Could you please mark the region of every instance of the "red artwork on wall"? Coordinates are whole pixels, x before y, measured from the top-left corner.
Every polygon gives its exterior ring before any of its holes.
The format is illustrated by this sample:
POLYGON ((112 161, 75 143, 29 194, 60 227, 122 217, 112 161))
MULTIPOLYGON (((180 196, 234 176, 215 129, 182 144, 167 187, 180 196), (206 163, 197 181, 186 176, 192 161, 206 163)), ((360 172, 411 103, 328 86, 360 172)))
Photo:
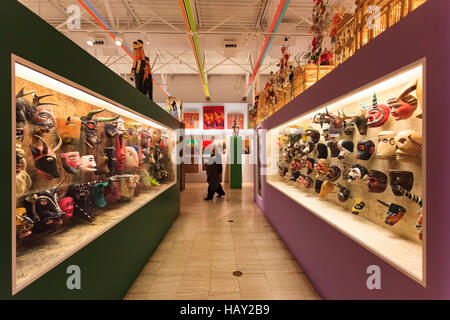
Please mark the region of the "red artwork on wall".
POLYGON ((224 106, 204 106, 203 109, 203 117, 204 129, 224 129, 224 124, 225 120, 224 113, 224 106))
POLYGON ((199 127, 199 112, 184 112, 183 115, 183 117, 185 125, 185 129, 198 129, 199 127))
POLYGON ((244 114, 240 113, 229 113, 227 116, 227 129, 233 129, 234 124, 236 124, 240 129, 244 129, 244 114))

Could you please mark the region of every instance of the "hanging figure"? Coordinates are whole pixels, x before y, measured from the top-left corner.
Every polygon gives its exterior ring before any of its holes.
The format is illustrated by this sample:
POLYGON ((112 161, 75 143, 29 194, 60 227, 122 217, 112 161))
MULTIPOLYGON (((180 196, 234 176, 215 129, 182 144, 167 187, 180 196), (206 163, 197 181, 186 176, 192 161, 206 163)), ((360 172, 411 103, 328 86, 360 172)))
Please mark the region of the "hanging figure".
POLYGON ((137 41, 133 43, 134 54, 132 70, 132 73, 134 76, 136 90, 137 89, 140 91, 145 94, 144 86, 145 66, 145 56, 143 48, 143 41, 141 40, 137 40, 137 41))
POLYGON ((147 94, 150 99, 153 100, 153 82, 151 68, 150 61, 148 57, 145 57, 146 63, 146 69, 147 87, 147 94))

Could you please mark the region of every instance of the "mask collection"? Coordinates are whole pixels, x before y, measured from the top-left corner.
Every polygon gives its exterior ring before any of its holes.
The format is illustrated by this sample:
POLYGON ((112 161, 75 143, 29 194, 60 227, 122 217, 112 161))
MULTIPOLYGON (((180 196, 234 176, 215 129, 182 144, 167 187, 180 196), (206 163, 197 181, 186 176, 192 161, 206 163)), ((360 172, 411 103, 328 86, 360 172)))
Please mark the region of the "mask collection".
POLYGON ((118 115, 111 117, 95 117, 106 109, 91 110, 86 116, 74 116, 56 117, 52 107, 59 108, 57 104, 43 101, 51 95, 38 96, 34 91, 26 92, 23 87, 16 96, 16 234, 20 240, 75 220, 83 220, 91 223, 96 220, 96 211, 107 208, 115 203, 132 200, 141 189, 149 189, 166 182, 170 179, 166 166, 171 163, 168 154, 168 144, 159 132, 135 122, 127 122, 118 115), (32 183, 38 179, 46 182, 47 187, 34 189, 32 183), (26 147, 23 142, 25 136, 31 137, 31 143, 26 147), (27 165, 27 161, 32 161, 34 166, 27 165), (57 180, 56 186, 51 180, 57 180))
MULTIPOLYGON (((377 141, 361 138, 357 143, 352 141, 354 132, 359 132, 360 136, 365 136, 373 128, 382 127, 391 117, 395 122, 410 119, 418 107, 418 101, 412 93, 417 89, 417 81, 413 81, 403 88, 397 97, 389 99, 386 104, 379 104, 375 93, 370 106, 361 103, 361 111, 355 115, 347 115, 342 111, 338 111, 337 115, 326 111, 315 115, 312 120, 312 124, 320 125, 321 132, 312 125, 306 126, 294 126, 283 130, 278 140, 280 148, 280 159, 278 163, 279 174, 286 181, 296 182, 299 187, 306 190, 312 189, 323 199, 334 193, 340 202, 346 203, 351 198, 353 202, 351 212, 358 216, 367 206, 367 201, 361 196, 353 198, 351 190, 352 186, 358 186, 365 189, 370 193, 382 194, 390 189, 395 197, 406 197, 418 204, 416 228, 420 233, 418 238, 422 239, 422 198, 411 191, 414 186, 414 173, 409 171, 391 170, 384 172, 369 169, 366 164, 372 159, 409 163, 414 162, 421 158, 422 148, 422 134, 414 130, 386 131, 379 131, 377 141), (354 154, 354 158, 360 162, 348 165, 344 162, 349 154, 354 154), (337 159, 338 163, 330 165, 329 159, 337 159), (339 178, 343 179, 345 185, 336 182, 339 178), (322 135, 325 143, 319 142, 322 135)), ((396 225, 407 212, 406 208, 399 203, 385 203, 382 198, 377 200, 376 205, 387 207, 384 223, 390 226, 396 225)))

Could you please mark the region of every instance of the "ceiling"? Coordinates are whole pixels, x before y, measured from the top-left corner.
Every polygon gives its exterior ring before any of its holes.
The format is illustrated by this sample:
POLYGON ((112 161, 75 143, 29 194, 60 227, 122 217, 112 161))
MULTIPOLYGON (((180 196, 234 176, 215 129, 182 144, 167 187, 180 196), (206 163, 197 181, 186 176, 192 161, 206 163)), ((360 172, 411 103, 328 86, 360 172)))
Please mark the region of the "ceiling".
MULTIPOLYGON (((242 91, 244 91, 247 77, 251 74, 276 11, 280 0, 190 0, 205 71, 207 77, 220 75, 243 76, 242 91), (238 46, 234 49, 225 49, 224 42, 229 40, 238 46)), ((91 5, 119 36, 128 47, 132 49, 132 42, 138 39, 144 40, 144 49, 152 64, 152 73, 158 76, 165 86, 170 86, 170 79, 178 75, 196 75, 198 70, 186 27, 180 0, 88 0, 91 5)), ((106 31, 102 29, 94 18, 75 0, 19 0, 26 6, 114 71, 128 80, 132 60, 124 50, 116 45, 106 31), (67 23, 69 15, 67 9, 76 4, 81 12, 80 28, 70 29, 67 23), (102 41, 102 45, 87 46, 87 38, 102 41)), ((272 71, 276 71, 280 55, 281 46, 287 36, 290 50, 299 62, 303 53, 307 51, 311 38, 308 32, 311 22, 312 0, 291 0, 287 10, 266 58, 260 69, 261 75, 267 75, 272 71)), ((331 0, 350 7, 354 0, 331 0)), ((197 84, 202 85, 197 75, 197 84)))

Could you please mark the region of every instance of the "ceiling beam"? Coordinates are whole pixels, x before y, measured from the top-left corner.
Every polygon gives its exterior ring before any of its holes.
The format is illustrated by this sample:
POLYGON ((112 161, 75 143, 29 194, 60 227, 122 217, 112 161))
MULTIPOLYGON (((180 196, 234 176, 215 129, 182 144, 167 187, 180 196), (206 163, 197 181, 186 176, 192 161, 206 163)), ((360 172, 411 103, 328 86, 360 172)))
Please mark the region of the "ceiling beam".
POLYGON ((260 28, 261 32, 263 30, 262 26, 262 22, 264 18, 267 11, 268 2, 271 0, 261 0, 261 8, 259 13, 258 16, 255 27, 258 28, 260 28))
POLYGON ((136 23, 140 25, 141 23, 141 22, 136 12, 132 6, 132 5, 129 0, 122 0, 122 2, 125 7, 130 15, 134 20, 136 23))
POLYGON ((116 22, 114 18, 114 16, 112 12, 110 4, 110 0, 104 0, 104 4, 108 15, 108 17, 111 22, 111 24, 114 29, 117 28, 116 22))
MULTIPOLYGON (((235 18, 248 13, 247 9, 252 6, 259 2, 261 0, 255 0, 240 10, 238 14, 235 14, 228 17, 223 20, 214 26, 209 29, 208 32, 210 32, 221 26, 229 21, 230 21, 235 18)), ((209 7, 213 7, 213 5, 209 3, 209 7)))

